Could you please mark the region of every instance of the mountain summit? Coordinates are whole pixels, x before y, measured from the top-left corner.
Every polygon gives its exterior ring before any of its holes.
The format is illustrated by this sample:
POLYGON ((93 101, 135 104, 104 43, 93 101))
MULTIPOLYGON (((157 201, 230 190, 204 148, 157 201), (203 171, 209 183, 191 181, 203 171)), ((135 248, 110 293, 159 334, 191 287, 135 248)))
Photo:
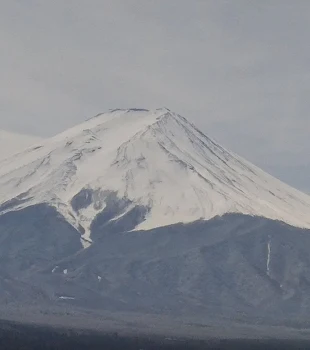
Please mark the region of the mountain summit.
POLYGON ((130 215, 135 216, 130 225, 130 230, 145 230, 167 225, 205 220, 228 213, 239 213, 282 221, 297 227, 310 228, 310 197, 284 184, 233 153, 225 149, 201 132, 191 123, 181 116, 165 108, 151 111, 143 109, 115 110, 96 116, 81 124, 1 162, 0 173, 0 214, 40 203, 47 203, 55 208, 75 227, 83 231, 84 241, 91 241, 91 226, 100 213, 105 212, 110 223, 130 215))

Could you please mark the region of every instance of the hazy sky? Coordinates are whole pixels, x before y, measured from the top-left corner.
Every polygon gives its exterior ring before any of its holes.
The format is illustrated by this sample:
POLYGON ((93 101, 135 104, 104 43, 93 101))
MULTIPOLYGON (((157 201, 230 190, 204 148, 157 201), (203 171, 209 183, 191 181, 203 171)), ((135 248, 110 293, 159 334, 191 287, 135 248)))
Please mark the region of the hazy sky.
POLYGON ((46 136, 54 134, 91 116, 112 108, 138 107, 153 108, 166 106, 193 121, 205 132, 227 147, 293 185, 310 193, 310 97, 310 47, 309 43, 310 23, 310 0, 90 0, 0 0, 0 129, 4 129, 46 136))

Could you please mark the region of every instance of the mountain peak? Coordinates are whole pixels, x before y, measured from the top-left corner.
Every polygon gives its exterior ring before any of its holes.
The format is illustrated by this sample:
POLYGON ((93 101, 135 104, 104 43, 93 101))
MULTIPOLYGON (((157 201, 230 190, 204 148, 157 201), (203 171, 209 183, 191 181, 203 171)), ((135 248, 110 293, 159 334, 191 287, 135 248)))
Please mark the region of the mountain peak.
MULTIPOLYGON (((110 119, 123 118, 131 118, 129 117, 137 118, 141 118, 153 116, 153 117, 157 117, 162 116, 169 113, 172 115, 177 115, 167 108, 165 107, 162 108, 159 108, 151 110, 143 108, 117 108, 108 110, 108 112, 100 113, 88 119, 86 122, 92 121, 96 120, 103 123, 110 119)), ((152 118, 150 118, 150 121, 152 121, 152 118)), ((83 125, 84 123, 80 124, 83 125)))

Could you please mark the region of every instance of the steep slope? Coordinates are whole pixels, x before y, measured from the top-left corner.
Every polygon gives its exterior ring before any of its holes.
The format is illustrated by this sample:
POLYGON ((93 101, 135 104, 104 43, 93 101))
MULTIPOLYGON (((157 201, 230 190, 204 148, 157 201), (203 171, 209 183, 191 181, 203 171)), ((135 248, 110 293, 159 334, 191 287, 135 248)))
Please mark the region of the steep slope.
POLYGON ((292 225, 305 228, 310 227, 310 197, 282 183, 236 155, 226 150, 202 133, 184 118, 166 109, 152 111, 136 110, 115 110, 95 117, 77 126, 1 162, 0 167, 0 213, 23 208, 33 204, 45 203, 54 206, 71 224, 82 232, 84 240, 90 241, 91 227, 100 221, 103 230, 107 223, 113 224, 121 218, 126 218, 125 230, 140 229, 148 229, 183 222, 192 222, 198 220, 207 220, 226 213, 240 213, 280 220, 292 225), (128 216, 136 218, 128 223, 128 216))
POLYGON ((18 152, 19 152, 32 145, 42 140, 41 138, 32 136, 14 133, 2 130, 0 130, 0 160, 2 160, 11 156, 18 152))

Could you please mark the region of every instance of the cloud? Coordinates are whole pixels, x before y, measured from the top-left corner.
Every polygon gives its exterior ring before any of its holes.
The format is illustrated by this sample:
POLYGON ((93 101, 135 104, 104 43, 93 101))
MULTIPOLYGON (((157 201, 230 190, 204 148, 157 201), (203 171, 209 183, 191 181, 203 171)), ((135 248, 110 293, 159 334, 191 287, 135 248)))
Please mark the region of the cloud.
POLYGON ((13 0, 1 3, 0 16, 0 128, 44 135, 51 135, 102 111, 116 107, 156 107, 167 106, 192 120, 207 133, 228 147, 285 180, 288 166, 290 183, 310 192, 310 184, 293 173, 303 168, 308 179, 310 174, 310 143, 308 135, 310 128, 308 93, 310 85, 309 61, 310 51, 306 35, 309 31, 310 3, 306 0, 293 3, 289 0, 259 1, 237 0, 233 1, 217 0, 130 0, 69 0, 65 1, 13 0))

